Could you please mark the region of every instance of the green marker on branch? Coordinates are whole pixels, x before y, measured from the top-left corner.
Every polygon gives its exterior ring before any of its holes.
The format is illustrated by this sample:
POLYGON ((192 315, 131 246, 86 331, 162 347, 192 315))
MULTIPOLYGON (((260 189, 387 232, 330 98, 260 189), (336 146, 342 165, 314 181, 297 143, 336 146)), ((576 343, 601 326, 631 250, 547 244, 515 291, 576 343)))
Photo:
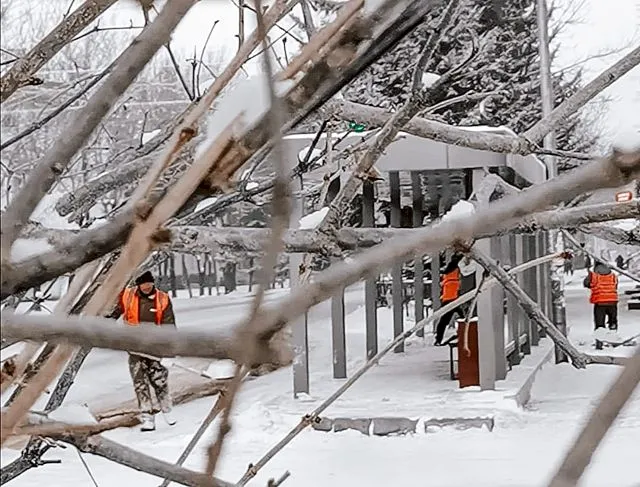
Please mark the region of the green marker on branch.
POLYGON ((357 133, 362 132, 365 130, 365 125, 363 124, 352 121, 350 121, 349 124, 349 129, 357 133))

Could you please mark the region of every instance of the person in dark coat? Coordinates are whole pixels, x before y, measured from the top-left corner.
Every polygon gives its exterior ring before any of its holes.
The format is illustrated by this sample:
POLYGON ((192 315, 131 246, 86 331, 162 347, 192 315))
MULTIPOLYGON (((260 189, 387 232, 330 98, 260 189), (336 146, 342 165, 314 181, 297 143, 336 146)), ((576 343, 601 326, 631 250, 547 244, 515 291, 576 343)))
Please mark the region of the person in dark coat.
MULTIPOLYGON (((155 280, 151 272, 147 271, 140 275, 135 281, 134 287, 127 288, 121 292, 117 306, 112 316, 116 319, 122 316, 125 323, 130 326, 170 326, 175 327, 175 319, 172 303, 169 295, 155 287, 155 280)), ((139 407, 142 412, 142 431, 151 431, 155 429, 155 420, 153 415, 152 388, 155 393, 165 420, 170 425, 174 425, 177 421, 171 416, 172 404, 168 384, 168 369, 161 364, 160 358, 137 352, 130 352, 128 361, 130 374, 132 379, 139 407)))

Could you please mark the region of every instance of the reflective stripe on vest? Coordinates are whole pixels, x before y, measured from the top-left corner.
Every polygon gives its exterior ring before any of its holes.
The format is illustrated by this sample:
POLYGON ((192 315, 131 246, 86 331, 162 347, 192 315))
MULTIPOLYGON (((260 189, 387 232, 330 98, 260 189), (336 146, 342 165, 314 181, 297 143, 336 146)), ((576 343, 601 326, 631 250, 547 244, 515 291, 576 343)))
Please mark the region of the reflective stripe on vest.
POLYGON ((459 269, 455 269, 455 270, 443 275, 441 284, 442 288, 441 297, 441 301, 451 301, 457 299, 459 294, 460 284, 460 273, 459 269))
MULTIPOLYGON (((140 324, 140 318, 139 314, 140 306, 140 298, 135 288, 128 288, 124 290, 122 297, 123 313, 123 318, 126 323, 132 326, 136 326, 140 324)), ((155 294, 155 325, 161 325, 164 313, 169 304, 169 295, 156 289, 155 294)))
POLYGON ((618 280, 616 275, 612 273, 604 275, 592 272, 590 272, 590 285, 591 293, 590 302, 593 304, 618 303, 618 299, 617 288, 618 280))

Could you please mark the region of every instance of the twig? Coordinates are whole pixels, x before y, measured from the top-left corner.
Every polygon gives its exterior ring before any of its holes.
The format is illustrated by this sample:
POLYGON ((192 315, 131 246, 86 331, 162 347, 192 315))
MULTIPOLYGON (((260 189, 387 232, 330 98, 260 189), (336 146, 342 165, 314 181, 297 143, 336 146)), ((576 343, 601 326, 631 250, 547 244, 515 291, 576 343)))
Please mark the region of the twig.
POLYGON ((313 17, 309 6, 306 0, 300 0, 301 10, 302 8, 305 29, 308 39, 311 39, 315 32, 315 27, 313 21, 313 17))
MULTIPOLYGON (((226 392, 222 392, 216 400, 212 408, 199 427, 181 454, 176 463, 177 466, 182 466, 190 454, 196 446, 204 434, 215 419, 223 409, 223 397, 226 392)), ((166 478, 159 487, 167 487, 171 482, 166 478)))
POLYGON ((633 355, 628 361, 616 380, 602 396, 597 406, 592 412, 588 421, 567 453, 557 472, 547 486, 551 487, 575 487, 589 464, 593 455, 625 405, 640 382, 640 347, 637 347, 633 355))
MULTIPOLYGON (((594 254, 586 250, 584 246, 580 244, 580 242, 575 239, 575 237, 565 230, 562 231, 565 237, 574 248, 578 251, 588 255, 595 261, 600 259, 594 254)), ((640 283, 640 277, 619 267, 614 263, 608 263, 609 266, 614 268, 617 272, 628 277, 633 280, 640 283)), ((640 219, 637 215, 636 218, 640 219)))
POLYGON ((84 86, 80 90, 51 112, 41 119, 33 123, 23 131, 0 144, 0 151, 5 149, 10 146, 39 129, 55 118, 80 98, 84 95, 109 73, 115 64, 115 62, 108 66, 103 71, 96 75, 84 86))
POLYGON ((49 190, 66 167, 119 97, 124 92, 170 35, 179 22, 196 0, 177 0, 166 5, 162 12, 147 29, 146 28, 119 57, 111 73, 69 125, 74 128, 72 137, 59 138, 54 146, 39 162, 37 166, 32 172, 25 186, 15 197, 7 208, 1 223, 1 247, 3 258, 7 257, 13 243, 39 202, 49 190))
MULTIPOLYGON (((278 256, 283 247, 282 237, 289 224, 290 206, 289 194, 290 190, 280 129, 283 123, 281 102, 276 92, 273 77, 273 69, 269 55, 265 54, 263 58, 265 75, 271 105, 268 113, 273 131, 276 178, 275 177, 272 217, 272 234, 262 266, 258 287, 247 322, 237 335, 236 340, 243 344, 242 360, 237 363, 234 378, 223 398, 223 414, 216 440, 209 448, 206 471, 207 475, 213 475, 226 436, 231 429, 230 416, 236 396, 245 374, 245 368, 250 366, 254 362, 258 347, 258 343, 255 323, 263 300, 265 291, 268 287, 273 275, 278 256)), ((267 48, 267 33, 262 12, 261 0, 254 0, 256 13, 258 35, 262 40, 263 49, 267 48)))
POLYGON ((193 101, 195 98, 195 93, 191 92, 184 77, 182 73, 179 65, 174 55, 169 42, 165 43, 165 48, 169 56, 175 72, 178 78, 190 101, 193 101))
MULTIPOLYGON (((204 54, 209 41, 213 32, 215 28, 218 24, 220 20, 215 20, 210 30, 209 31, 202 48, 200 55, 199 62, 196 75, 196 84, 197 92, 198 96, 201 96, 200 89, 200 78, 201 70, 203 63, 204 54)), ((240 47, 244 41, 244 35, 239 44, 240 47)))
MULTIPOLYGON (((414 327, 397 336, 373 357, 364 364, 342 385, 330 396, 311 412, 303 417, 300 422, 290 432, 255 463, 251 465, 244 475, 237 483, 237 487, 244 487, 257 473, 262 468, 280 451, 302 431, 319 418, 320 414, 324 411, 349 389, 369 370, 380 363, 380 360, 398 345, 403 342, 411 336, 448 312, 473 299, 473 293, 467 293, 454 301, 445 305, 429 316, 415 324, 414 327)), ((550 254, 517 266, 510 270, 508 274, 513 275, 542 264, 549 262, 559 256, 556 254, 550 254)), ((483 291, 498 284, 497 280, 491 278, 485 281, 483 291)))
POLYGON ((86 0, 81 6, 68 16, 24 56, 19 59, 0 79, 0 103, 3 103, 19 88, 76 36, 111 6, 117 0, 86 0))
MULTIPOLYGON (((33 417, 34 423, 19 426, 12 434, 14 436, 26 435, 48 437, 66 435, 84 435, 91 436, 122 427, 131 427, 136 425, 140 422, 138 414, 128 414, 113 419, 107 420, 93 424, 71 424, 57 421, 53 421, 45 417, 39 418, 33 417)), ((32 420, 28 418, 28 423, 32 420)))

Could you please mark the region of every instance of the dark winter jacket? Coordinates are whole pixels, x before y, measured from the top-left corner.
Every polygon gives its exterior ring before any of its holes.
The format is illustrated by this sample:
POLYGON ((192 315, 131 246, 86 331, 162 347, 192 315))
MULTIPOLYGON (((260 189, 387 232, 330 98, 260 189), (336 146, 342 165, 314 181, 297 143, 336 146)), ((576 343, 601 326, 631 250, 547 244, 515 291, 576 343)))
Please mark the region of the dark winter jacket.
MULTIPOLYGON (((611 270, 609 266, 601 262, 595 264, 593 271, 594 272, 601 275, 606 275, 611 274, 611 270)), ((584 287, 591 288, 591 275, 588 273, 583 282, 584 287)))

